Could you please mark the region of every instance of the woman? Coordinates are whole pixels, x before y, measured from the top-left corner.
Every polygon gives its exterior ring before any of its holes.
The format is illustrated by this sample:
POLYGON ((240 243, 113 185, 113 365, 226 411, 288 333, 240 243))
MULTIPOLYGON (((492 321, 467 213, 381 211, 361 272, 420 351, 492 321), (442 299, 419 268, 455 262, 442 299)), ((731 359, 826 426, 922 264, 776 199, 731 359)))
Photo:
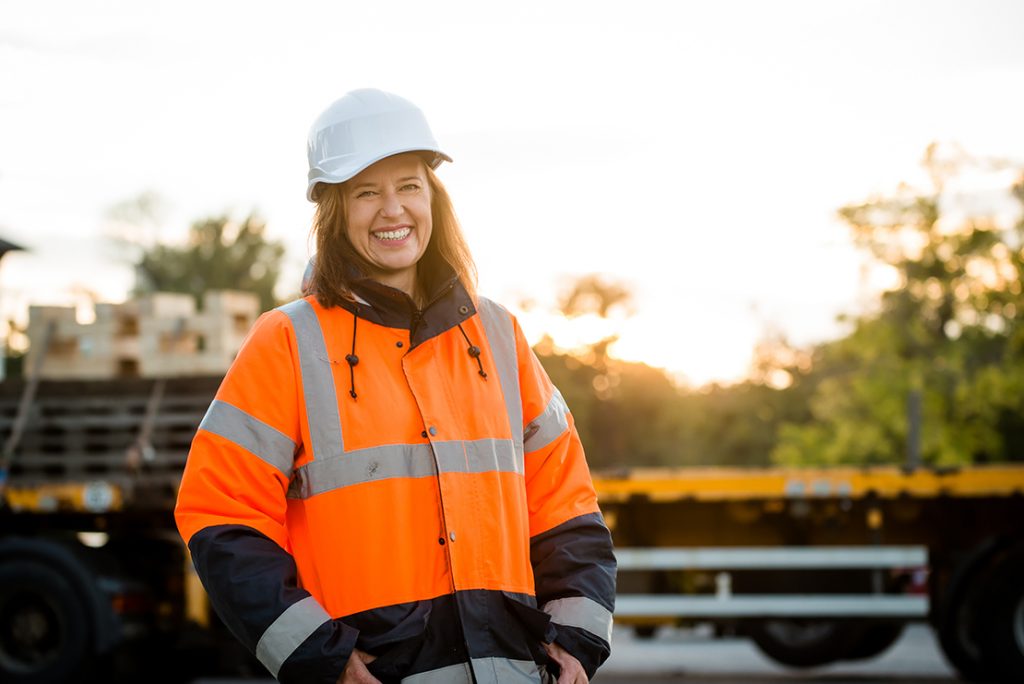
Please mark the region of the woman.
POLYGON ((616 564, 571 415, 508 312, 474 293, 474 267, 447 194, 432 170, 445 160, 421 112, 407 100, 376 90, 357 90, 336 101, 317 119, 309 135, 309 198, 316 203, 314 230, 318 251, 307 296, 263 315, 250 332, 194 439, 180 489, 175 518, 213 605, 227 626, 281 682, 547 682, 587 682, 609 653, 616 564))

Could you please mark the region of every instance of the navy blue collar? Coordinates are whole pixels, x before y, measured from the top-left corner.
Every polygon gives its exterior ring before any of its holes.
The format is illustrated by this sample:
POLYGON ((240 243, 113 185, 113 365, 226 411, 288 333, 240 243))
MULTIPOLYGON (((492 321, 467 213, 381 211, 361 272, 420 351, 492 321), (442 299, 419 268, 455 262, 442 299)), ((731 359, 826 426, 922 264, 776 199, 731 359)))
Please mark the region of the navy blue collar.
POLYGON ((406 329, 410 331, 410 346, 414 347, 460 324, 475 314, 476 309, 471 297, 452 269, 446 265, 446 272, 437 274, 432 278, 425 279, 428 289, 427 303, 422 309, 418 308, 412 298, 403 291, 383 284, 366 276, 351 266, 352 291, 358 301, 344 301, 342 307, 360 318, 386 327, 406 329))

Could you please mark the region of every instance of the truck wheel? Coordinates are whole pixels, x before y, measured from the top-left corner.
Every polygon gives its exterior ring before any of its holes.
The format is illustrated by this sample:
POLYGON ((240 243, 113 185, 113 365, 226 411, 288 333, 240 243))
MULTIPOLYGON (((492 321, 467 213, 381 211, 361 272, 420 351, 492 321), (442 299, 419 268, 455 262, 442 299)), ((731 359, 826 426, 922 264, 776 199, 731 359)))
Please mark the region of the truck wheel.
POLYGON ((842 659, 847 660, 862 660, 874 658, 887 650, 897 641, 904 631, 905 623, 900 622, 872 621, 866 623, 859 638, 853 642, 850 649, 842 659))
POLYGON ((981 602, 983 589, 988 583, 989 567, 987 561, 991 556, 987 553, 968 558, 957 567, 945 590, 934 604, 940 607, 934 625, 942 652, 964 680, 979 682, 989 682, 993 680, 993 663, 982 655, 981 647, 982 637, 979 630, 984 621, 981 602))
POLYGON ((981 638, 979 642, 982 655, 986 660, 994 664, 993 673, 998 681, 1019 682, 1024 669, 1024 542, 996 558, 981 597, 981 615, 985 616, 980 625, 981 638))
POLYGON ((803 668, 820 666, 843 659, 860 636, 864 625, 855 621, 825 620, 768 620, 755 623, 750 629, 750 635, 761 651, 774 660, 784 665, 803 668))
POLYGON ((39 684, 65 681, 85 670, 91 658, 90 629, 87 608, 64 576, 47 565, 29 560, 15 560, 0 564, 0 680, 14 684, 39 684))

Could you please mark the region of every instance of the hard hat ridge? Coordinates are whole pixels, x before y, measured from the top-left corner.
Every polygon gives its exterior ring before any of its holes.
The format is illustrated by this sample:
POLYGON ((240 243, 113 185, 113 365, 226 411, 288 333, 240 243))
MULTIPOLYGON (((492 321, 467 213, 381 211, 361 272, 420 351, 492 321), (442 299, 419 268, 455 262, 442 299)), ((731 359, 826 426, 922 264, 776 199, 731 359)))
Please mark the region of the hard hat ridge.
POLYGON ((440 149, 421 110, 408 100, 397 95, 380 90, 367 88, 351 91, 330 105, 314 122, 308 134, 307 153, 309 163, 307 199, 313 201, 313 192, 317 183, 341 183, 351 178, 372 164, 386 157, 405 152, 425 152, 425 161, 434 169, 443 161, 451 161, 450 157, 440 149))

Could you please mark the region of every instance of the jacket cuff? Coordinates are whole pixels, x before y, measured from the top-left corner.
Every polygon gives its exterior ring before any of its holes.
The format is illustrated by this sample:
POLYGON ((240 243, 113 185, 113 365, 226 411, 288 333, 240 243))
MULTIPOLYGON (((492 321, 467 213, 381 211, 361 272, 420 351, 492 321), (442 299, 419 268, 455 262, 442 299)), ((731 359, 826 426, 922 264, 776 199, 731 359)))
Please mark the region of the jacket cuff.
POLYGON ((554 641, 580 662, 589 679, 593 678, 598 668, 603 664, 610 654, 610 645, 578 628, 552 623, 556 630, 554 641))
POLYGON ((284 684, 336 684, 341 676, 355 647, 359 631, 338 619, 334 619, 323 624, 301 644, 283 664, 278 674, 278 680, 284 684))

